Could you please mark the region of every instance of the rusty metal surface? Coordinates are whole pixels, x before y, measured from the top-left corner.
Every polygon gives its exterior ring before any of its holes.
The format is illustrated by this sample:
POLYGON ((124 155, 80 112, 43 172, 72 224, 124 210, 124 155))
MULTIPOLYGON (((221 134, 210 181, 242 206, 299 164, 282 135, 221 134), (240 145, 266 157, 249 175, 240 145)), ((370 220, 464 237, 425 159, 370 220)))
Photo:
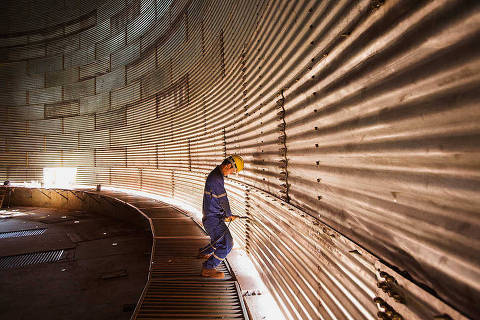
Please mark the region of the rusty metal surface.
MULTIPOLYGON (((373 301, 377 293, 376 262, 381 261, 423 291, 425 308, 434 316, 447 312, 447 304, 466 316, 477 318, 480 301, 479 174, 480 6, 478 1, 443 0, 429 1, 370 0, 350 1, 178 1, 156 3, 139 9, 135 0, 129 8, 99 9, 97 26, 108 25, 104 36, 96 27, 78 39, 65 33, 65 40, 78 40, 80 47, 75 51, 55 51, 58 56, 47 52, 53 40, 45 39, 36 44, 22 43, 2 48, 0 72, 2 79, 16 78, 0 91, 0 122, 9 124, 0 128, 0 178, 17 182, 40 180, 42 166, 77 166, 79 183, 109 185, 155 193, 201 209, 204 178, 229 153, 239 153, 247 160, 243 174, 225 180, 233 212, 250 218, 231 224, 235 242, 249 252, 288 319, 376 319, 379 305, 373 301), (78 72, 102 65, 107 61, 106 67, 93 74, 95 88, 83 78, 81 94, 70 84, 80 81, 62 72, 78 72), (58 104, 66 117, 47 119, 38 110, 58 104), (61 61, 63 70, 50 71, 61 61), (137 19, 149 15, 155 19, 137 19)), ((420 312, 414 303, 400 307, 405 316, 420 312)), ((176 217, 155 208, 151 217, 176 217)), ((387 295, 385 302, 394 307, 397 302, 387 295)))
POLYGON ((156 218, 152 219, 152 223, 154 228, 154 238, 187 238, 191 239, 200 238, 206 238, 205 233, 197 225, 193 223, 192 219, 188 217, 183 217, 179 218, 156 218))
POLYGON ((383 264, 379 260, 375 264, 378 283, 376 291, 377 296, 375 301, 380 310, 385 314, 390 312, 395 313, 397 312, 401 314, 407 319, 427 319, 444 318, 447 316, 453 319, 466 320, 467 318, 458 312, 442 302, 435 297, 429 294, 425 294, 424 289, 419 287, 394 270, 383 264))
MULTIPOLYGON (((199 274, 204 260, 197 259, 198 249, 206 245, 209 240, 187 239, 184 237, 176 237, 178 238, 160 239, 156 239, 154 256, 152 260, 151 275, 152 281, 166 279, 194 279, 201 281, 202 279, 199 274)), ((226 264, 223 262, 216 268, 225 274, 225 280, 232 280, 232 275, 226 264)))

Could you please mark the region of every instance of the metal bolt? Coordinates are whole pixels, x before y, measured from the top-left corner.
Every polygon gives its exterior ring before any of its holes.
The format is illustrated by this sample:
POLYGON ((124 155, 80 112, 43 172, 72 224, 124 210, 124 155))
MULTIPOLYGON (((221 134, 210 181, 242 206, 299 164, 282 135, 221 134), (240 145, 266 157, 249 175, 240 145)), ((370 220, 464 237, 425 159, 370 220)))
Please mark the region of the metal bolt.
POLYGON ((377 283, 377 287, 381 289, 385 292, 389 294, 391 297, 391 290, 388 289, 390 289, 388 285, 384 280, 383 282, 381 282, 377 283))
POLYGON ((392 320, 403 320, 403 318, 400 314, 396 313, 394 313, 392 317, 392 320))
POLYGON ((393 299, 397 302, 403 304, 405 303, 405 300, 400 294, 396 293, 397 294, 393 294, 393 299))

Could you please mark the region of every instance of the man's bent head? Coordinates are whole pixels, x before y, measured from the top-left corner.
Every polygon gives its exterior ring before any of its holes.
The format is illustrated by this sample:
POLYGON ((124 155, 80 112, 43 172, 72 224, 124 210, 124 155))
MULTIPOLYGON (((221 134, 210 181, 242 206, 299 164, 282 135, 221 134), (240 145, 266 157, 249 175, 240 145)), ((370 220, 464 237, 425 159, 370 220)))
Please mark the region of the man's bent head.
POLYGON ((244 163, 243 158, 237 155, 231 155, 223 160, 222 164, 220 166, 221 171, 223 175, 224 176, 228 176, 228 175, 233 173, 237 173, 243 170, 244 166, 244 163))

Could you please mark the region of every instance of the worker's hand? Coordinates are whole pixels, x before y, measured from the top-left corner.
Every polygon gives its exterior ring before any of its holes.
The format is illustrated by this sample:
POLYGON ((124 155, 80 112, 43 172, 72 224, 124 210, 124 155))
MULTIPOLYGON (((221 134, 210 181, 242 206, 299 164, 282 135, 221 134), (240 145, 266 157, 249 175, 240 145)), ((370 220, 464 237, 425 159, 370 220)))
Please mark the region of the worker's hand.
POLYGON ((226 222, 230 222, 236 219, 238 217, 234 215, 224 218, 225 223, 226 222))

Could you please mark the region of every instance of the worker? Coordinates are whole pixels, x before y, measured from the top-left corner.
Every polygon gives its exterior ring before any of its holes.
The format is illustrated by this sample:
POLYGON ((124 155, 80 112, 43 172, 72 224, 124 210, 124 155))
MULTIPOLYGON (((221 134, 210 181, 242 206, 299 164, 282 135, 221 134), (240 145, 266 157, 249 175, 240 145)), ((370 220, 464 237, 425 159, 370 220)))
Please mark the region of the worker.
POLYGON ((231 211, 228 199, 224 185, 224 177, 234 173, 237 173, 244 169, 244 161, 239 155, 233 155, 228 157, 208 175, 205 185, 203 201, 203 216, 202 220, 204 227, 211 239, 210 243, 199 250, 198 258, 208 259, 202 264, 201 276, 218 279, 224 278, 224 273, 216 270, 216 267, 224 260, 231 250, 233 246, 233 239, 225 222, 230 222, 238 218, 231 211))

